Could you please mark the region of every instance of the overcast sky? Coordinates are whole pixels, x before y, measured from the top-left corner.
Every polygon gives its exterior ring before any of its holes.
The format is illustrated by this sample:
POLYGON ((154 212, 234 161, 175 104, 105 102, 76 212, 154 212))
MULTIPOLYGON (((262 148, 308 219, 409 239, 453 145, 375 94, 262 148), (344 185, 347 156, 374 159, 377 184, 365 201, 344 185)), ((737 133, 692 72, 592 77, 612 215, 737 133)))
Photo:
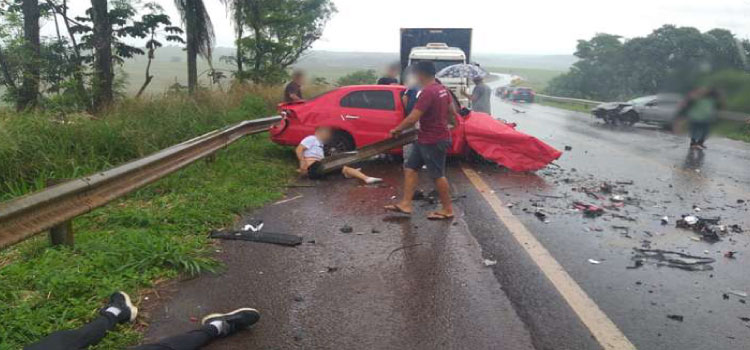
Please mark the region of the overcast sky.
MULTIPOLYGON (((314 49, 341 51, 398 52, 399 27, 474 27, 473 46, 477 52, 516 54, 569 54, 575 51, 576 39, 589 38, 600 31, 629 37, 641 36, 664 24, 696 27, 703 31, 718 27, 729 29, 742 38, 750 38, 750 0, 454 0, 333 0, 339 11, 327 25, 323 38, 315 44, 314 49)), ((210 12, 216 30, 217 46, 234 46, 232 28, 220 0, 204 0, 210 12)), ((179 23, 173 0, 156 0, 179 23)), ((91 4, 89 0, 70 0, 75 14, 80 13, 91 4)), ((51 23, 46 23, 43 33, 51 35, 54 29, 51 23)))

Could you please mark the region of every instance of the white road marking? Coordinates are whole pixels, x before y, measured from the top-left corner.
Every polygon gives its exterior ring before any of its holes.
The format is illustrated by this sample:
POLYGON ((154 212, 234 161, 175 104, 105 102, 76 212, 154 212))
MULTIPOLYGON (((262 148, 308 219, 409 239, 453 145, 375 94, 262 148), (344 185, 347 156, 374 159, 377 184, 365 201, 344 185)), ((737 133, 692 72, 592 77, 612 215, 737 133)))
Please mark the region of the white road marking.
POLYGON ((488 203, 498 217, 517 241, 557 290, 604 349, 611 350, 632 350, 637 349, 618 328, 554 258, 550 253, 519 220, 510 211, 473 169, 462 167, 463 172, 488 203))

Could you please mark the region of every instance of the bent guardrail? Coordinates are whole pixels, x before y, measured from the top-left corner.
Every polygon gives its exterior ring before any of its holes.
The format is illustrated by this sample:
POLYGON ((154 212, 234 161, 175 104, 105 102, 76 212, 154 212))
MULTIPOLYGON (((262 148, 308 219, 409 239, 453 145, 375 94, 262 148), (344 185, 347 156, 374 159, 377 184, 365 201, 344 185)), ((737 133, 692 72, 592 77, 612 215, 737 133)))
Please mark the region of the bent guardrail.
POLYGON ((0 204, 0 249, 12 245, 43 231, 51 229, 52 243, 72 245, 72 232, 64 229, 55 229, 66 225, 69 220, 91 211, 174 172, 229 145, 243 136, 265 132, 282 118, 278 116, 246 121, 214 131, 170 147, 150 155, 102 172, 65 182, 43 190, 0 204), (55 234, 65 236, 55 238, 55 234))
MULTIPOLYGON (((582 99, 570 98, 553 96, 541 94, 536 94, 536 97, 545 100, 562 103, 566 103, 583 105, 587 108, 593 108, 598 105, 607 102, 582 99)), ((723 120, 741 122, 750 122, 750 116, 745 113, 730 111, 719 111, 719 119, 723 120)))

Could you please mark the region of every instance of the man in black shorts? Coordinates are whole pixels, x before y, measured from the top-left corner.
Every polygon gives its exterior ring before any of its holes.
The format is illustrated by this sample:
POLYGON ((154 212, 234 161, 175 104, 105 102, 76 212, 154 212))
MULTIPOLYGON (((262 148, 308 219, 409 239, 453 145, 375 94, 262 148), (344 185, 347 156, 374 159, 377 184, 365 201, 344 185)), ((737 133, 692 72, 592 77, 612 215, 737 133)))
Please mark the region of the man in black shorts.
POLYGON ((422 88, 413 111, 391 132, 394 137, 419 122, 419 129, 418 138, 407 158, 404 171, 405 177, 403 198, 399 203, 384 207, 388 210, 407 214, 411 214, 413 209, 412 204, 413 197, 418 181, 418 171, 425 165, 429 175, 434 180, 442 206, 441 210, 430 213, 427 219, 434 220, 451 220, 454 216, 449 183, 445 175, 445 168, 447 152, 452 146, 451 136, 448 123, 456 112, 451 93, 435 79, 436 69, 432 62, 419 62, 414 68, 414 72, 422 88))

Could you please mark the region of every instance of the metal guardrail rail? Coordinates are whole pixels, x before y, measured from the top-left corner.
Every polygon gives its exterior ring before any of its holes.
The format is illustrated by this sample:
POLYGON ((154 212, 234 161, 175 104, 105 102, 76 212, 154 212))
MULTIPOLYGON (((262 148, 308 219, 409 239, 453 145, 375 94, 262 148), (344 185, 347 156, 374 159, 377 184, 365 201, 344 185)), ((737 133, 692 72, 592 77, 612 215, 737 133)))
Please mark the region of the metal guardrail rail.
MULTIPOLYGON (((45 230, 63 226, 73 218, 91 211, 174 172, 229 145, 244 136, 267 131, 271 126, 282 119, 278 116, 241 122, 231 126, 211 132, 109 170, 62 183, 52 187, 0 204, 0 248, 10 246, 45 230)), ((72 232, 67 234, 72 238, 72 232)))
MULTIPOLYGON (((592 108, 598 105, 607 102, 590 100, 571 98, 552 96, 540 94, 536 94, 536 97, 556 102, 578 104, 583 105, 588 108, 592 108)), ((719 119, 724 120, 742 122, 750 122, 750 115, 745 113, 730 111, 720 111, 718 115, 719 119)))

